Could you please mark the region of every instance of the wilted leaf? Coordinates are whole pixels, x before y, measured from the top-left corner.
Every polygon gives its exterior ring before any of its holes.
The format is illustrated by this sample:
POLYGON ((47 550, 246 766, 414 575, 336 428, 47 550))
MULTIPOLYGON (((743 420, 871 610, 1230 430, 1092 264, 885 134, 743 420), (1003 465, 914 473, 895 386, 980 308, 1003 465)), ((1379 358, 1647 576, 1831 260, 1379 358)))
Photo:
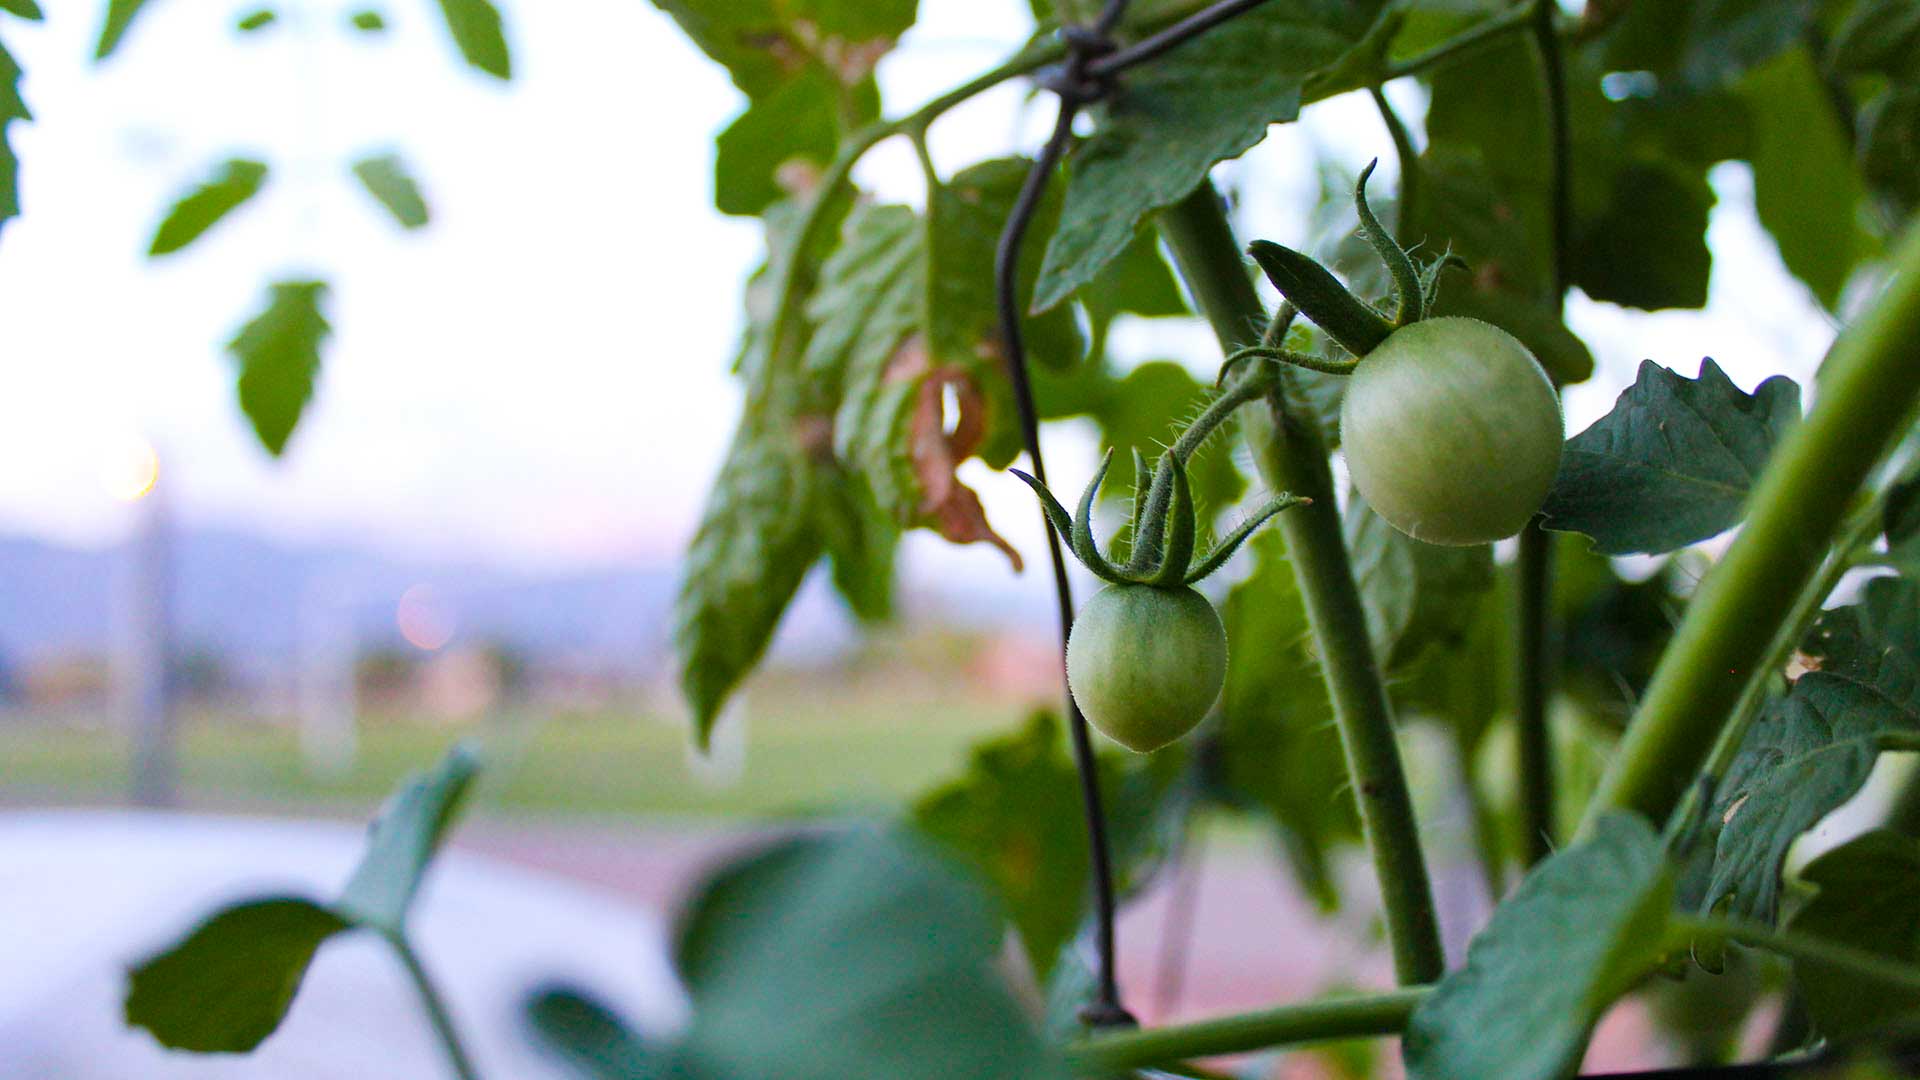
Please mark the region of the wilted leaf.
POLYGON ((1625 813, 1604 816, 1587 839, 1542 861, 1471 942, 1465 967, 1444 977, 1432 995, 1415 1010, 1402 1046, 1410 1080, 1560 1080, 1576 1069, 1600 1013, 1654 968, 1661 958, 1674 886, 1658 836, 1644 820, 1625 813))
POLYGON ((1561 469, 1543 511, 1548 529, 1586 533, 1597 551, 1610 555, 1667 552, 1711 537, 1739 523, 1747 496, 1772 450, 1800 416, 1799 387, 1784 376, 1769 377, 1751 395, 1743 394, 1709 358, 1694 381, 1645 360, 1634 385, 1622 394, 1611 413, 1568 441, 1561 469))
POLYGON ((325 906, 297 897, 274 897, 237 904, 218 911, 171 948, 141 963, 132 971, 124 1008, 127 1024, 148 1029, 164 1047, 203 1053, 251 1051, 272 1034, 283 1020, 320 944, 352 925, 325 906))
POLYGON ((1879 578, 1868 583, 1858 604, 1825 613, 1800 651, 1818 667, 1797 679, 1789 695, 1770 704, 1749 729, 1718 790, 1713 809, 1721 823, 1712 875, 1702 908, 1712 911, 1725 902, 1734 914, 1770 922, 1777 914, 1782 866, 1795 839, 1857 793, 1884 749, 1920 749, 1920 587, 1899 578, 1879 578))
POLYGON ((439 0, 445 22, 461 54, 470 65, 502 80, 512 79, 512 66, 510 52, 503 30, 501 17, 492 0, 439 0))
POLYGON ((1132 72, 1105 109, 1096 133, 1073 154, 1063 219, 1048 245, 1033 303, 1037 311, 1055 307, 1092 280, 1130 244, 1143 217, 1188 195, 1218 162, 1239 155, 1263 139, 1269 126, 1296 118, 1307 77, 1338 60, 1362 39, 1384 7, 1382 0, 1357 0, 1337 5, 1265 5, 1132 72))
POLYGON ((244 159, 230 159, 221 165, 219 171, 181 198, 171 209, 157 230, 149 250, 151 256, 165 255, 185 248, 258 193, 266 182, 270 170, 265 163, 244 159))
MULTIPOLYGON (((1862 835, 1806 865, 1799 878, 1819 891, 1790 921, 1792 930, 1908 964, 1920 963, 1920 841, 1885 829, 1862 835)), ((1920 995, 1909 988, 1892 986, 1863 977, 1858 972, 1803 959, 1795 961, 1795 972, 1803 998, 1821 1036, 1842 1042, 1913 1023, 1920 1015, 1920 995)))
POLYGON ((1389 674, 1405 667, 1430 646, 1457 646, 1465 637, 1479 597, 1494 583, 1492 546, 1442 547, 1415 540, 1386 523, 1355 491, 1344 516, 1344 530, 1375 653, 1389 674))
POLYGON ((389 153, 361 159, 353 165, 353 172, 368 192, 387 209, 398 224, 407 229, 422 228, 431 222, 429 208, 404 161, 396 154, 389 153))
POLYGON ((321 310, 329 286, 319 281, 293 281, 273 284, 267 309, 242 328, 227 348, 239 365, 237 386, 240 405, 265 448, 276 457, 282 454, 313 393, 321 361, 321 348, 331 329, 321 310))

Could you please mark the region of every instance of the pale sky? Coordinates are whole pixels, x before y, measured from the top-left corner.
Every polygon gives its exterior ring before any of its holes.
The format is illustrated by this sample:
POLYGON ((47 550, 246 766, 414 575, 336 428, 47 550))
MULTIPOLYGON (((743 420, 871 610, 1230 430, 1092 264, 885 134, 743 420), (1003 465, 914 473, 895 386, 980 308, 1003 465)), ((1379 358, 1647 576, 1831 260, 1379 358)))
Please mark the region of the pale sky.
MULTIPOLYGON (((760 254, 756 224, 710 210, 711 137, 741 105, 729 82, 646 0, 505 0, 517 78, 503 86, 458 64, 431 0, 389 0, 390 35, 370 41, 341 29, 352 2, 282 3, 292 25, 248 39, 231 34, 237 0, 155 2, 112 63, 89 64, 101 4, 53 3, 42 26, 0 16, 0 34, 26 70, 25 95, 38 121, 14 127, 25 215, 0 232, 0 532, 97 545, 120 534, 129 511, 111 498, 101 475, 142 435, 161 447, 173 507, 186 522, 536 566, 669 560, 690 533, 740 404, 727 369, 739 325, 740 283, 760 254), (333 281, 336 336, 316 401, 282 462, 266 458, 237 411, 224 343, 257 306, 272 276, 315 272, 333 281), (230 154, 264 157, 275 169, 267 193, 186 252, 154 263, 142 255, 156 222, 178 192, 230 154), (346 166, 366 150, 403 147, 434 208, 433 226, 403 235, 347 176, 346 166)), ((1570 433, 1604 413, 1644 356, 1691 375, 1709 353, 1746 389, 1776 370, 1806 381, 1832 331, 1752 219, 1751 182, 1742 166, 1716 170, 1715 274, 1709 310, 1648 316, 1576 299, 1571 318, 1601 358, 1602 375, 1567 398, 1570 433)), ((1298 242, 1312 194, 1311 148, 1355 163, 1382 155, 1382 181, 1392 182, 1390 144, 1364 99, 1320 105, 1231 171, 1252 233, 1298 242)), ((891 112, 912 106, 1004 56, 1022 40, 1026 0, 922 0, 922 23, 880 70, 891 112)), ((1035 145, 1047 118, 1011 86, 958 111, 935 131, 942 169, 1035 145)), ((974 465, 964 473, 981 489, 996 526, 1032 558, 1043 549, 1031 496, 1017 482, 974 465)), ((1117 344, 1132 359, 1174 354, 1202 372, 1218 362, 1209 335, 1196 325, 1126 327, 1117 344)), ((1006 573, 1002 558, 983 546, 957 552, 924 535, 909 545, 910 572, 1006 573)), ((1049 429, 1050 465, 1065 487, 1077 488, 1092 462, 1090 433, 1072 423, 1049 429)), ((862 181, 888 198, 918 200, 918 168, 895 146, 862 168, 862 181)), ((1396 86, 1396 101, 1417 112, 1418 92, 1396 86)))

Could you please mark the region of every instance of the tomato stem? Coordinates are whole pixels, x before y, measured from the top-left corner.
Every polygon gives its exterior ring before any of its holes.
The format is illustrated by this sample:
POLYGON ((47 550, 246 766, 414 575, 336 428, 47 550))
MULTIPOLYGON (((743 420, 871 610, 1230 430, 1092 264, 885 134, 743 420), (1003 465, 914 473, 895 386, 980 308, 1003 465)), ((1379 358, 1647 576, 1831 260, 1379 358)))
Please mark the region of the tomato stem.
MULTIPOLYGON (((1327 448, 1316 428, 1288 417, 1276 391, 1268 393, 1268 407, 1250 412, 1246 426, 1249 446, 1263 459, 1269 484, 1313 501, 1281 517, 1280 524, 1305 602, 1329 690, 1363 829, 1378 876, 1397 975, 1403 984, 1431 982, 1441 976, 1445 967, 1427 869, 1392 721, 1392 709, 1370 640, 1343 535, 1327 448)), ((1207 182, 1162 214, 1159 224, 1182 275, 1228 355, 1248 345, 1269 323, 1215 187, 1207 182)))
POLYGON ((1370 995, 1313 1001, 1186 1024, 1095 1036, 1067 1046, 1068 1061, 1079 1073, 1106 1075, 1181 1060, 1333 1040, 1398 1034, 1405 1028, 1415 1008, 1431 991, 1423 986, 1370 995))

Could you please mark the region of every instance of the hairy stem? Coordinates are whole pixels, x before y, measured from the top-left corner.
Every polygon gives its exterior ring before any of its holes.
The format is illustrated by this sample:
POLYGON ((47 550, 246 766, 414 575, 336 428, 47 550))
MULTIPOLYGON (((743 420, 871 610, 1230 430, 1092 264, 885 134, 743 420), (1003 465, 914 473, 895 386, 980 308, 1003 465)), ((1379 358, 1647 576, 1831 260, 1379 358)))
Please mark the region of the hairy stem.
POLYGON ((1351 1038, 1394 1035, 1404 1030, 1413 1011, 1430 991, 1422 986, 1373 995, 1315 1001, 1188 1024, 1091 1037, 1066 1048, 1069 1061, 1078 1073, 1104 1075, 1178 1060, 1351 1038))
POLYGON ((1783 440, 1750 496, 1748 522, 1723 557, 1701 583, 1587 812, 1589 824, 1605 809, 1633 809, 1658 822, 1671 812, 1707 757, 1789 614, 1781 594, 1797 595, 1818 572, 1863 481, 1909 423, 1920 395, 1911 360, 1920 343, 1920 226, 1911 227, 1894 260, 1895 275, 1876 305, 1838 340, 1821 369, 1818 398, 1811 413, 1783 440))
POLYGON ((437 1040, 442 1046, 454 1075, 461 1080, 477 1080, 478 1074, 460 1038, 442 997, 409 941, 397 934, 388 938, 400 959, 427 1013, 437 1040))
MULTIPOLYGON (((1391 706, 1371 644, 1344 540, 1327 450, 1316 429, 1289 419, 1274 392, 1266 409, 1251 410, 1246 421, 1247 438, 1269 486, 1314 500, 1282 516, 1279 523, 1305 602, 1329 689, 1364 832, 1378 876, 1397 975, 1402 984, 1433 982, 1445 971, 1428 874, 1392 722, 1391 706)), ((1260 340, 1268 323, 1215 188, 1208 182, 1162 214, 1159 224, 1184 278, 1228 355, 1260 340)))

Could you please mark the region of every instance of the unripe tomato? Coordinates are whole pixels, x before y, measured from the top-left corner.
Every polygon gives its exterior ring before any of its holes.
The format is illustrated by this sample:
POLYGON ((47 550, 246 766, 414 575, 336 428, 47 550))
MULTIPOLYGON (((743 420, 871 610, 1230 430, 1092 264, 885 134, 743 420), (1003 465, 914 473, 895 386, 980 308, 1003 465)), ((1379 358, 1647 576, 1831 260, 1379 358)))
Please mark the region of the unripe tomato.
POLYGON ((1557 396, 1537 360, 1517 339, 1499 328, 1465 317, 1440 317, 1417 322, 1397 330, 1362 360, 1350 380, 1341 413, 1342 441, 1353 483, 1371 507, 1398 529, 1419 540, 1442 545, 1470 545, 1501 539, 1519 532, 1544 503, 1558 470, 1563 446, 1563 423, 1557 396))
POLYGON ((1190 587, 1165 588, 1131 584, 1106 586, 1083 606, 1073 624, 1067 650, 1068 682, 1075 700, 1092 725, 1124 746, 1141 753, 1157 749, 1179 739, 1201 721, 1221 691, 1226 671, 1227 643, 1224 625, 1210 602, 1190 587))

